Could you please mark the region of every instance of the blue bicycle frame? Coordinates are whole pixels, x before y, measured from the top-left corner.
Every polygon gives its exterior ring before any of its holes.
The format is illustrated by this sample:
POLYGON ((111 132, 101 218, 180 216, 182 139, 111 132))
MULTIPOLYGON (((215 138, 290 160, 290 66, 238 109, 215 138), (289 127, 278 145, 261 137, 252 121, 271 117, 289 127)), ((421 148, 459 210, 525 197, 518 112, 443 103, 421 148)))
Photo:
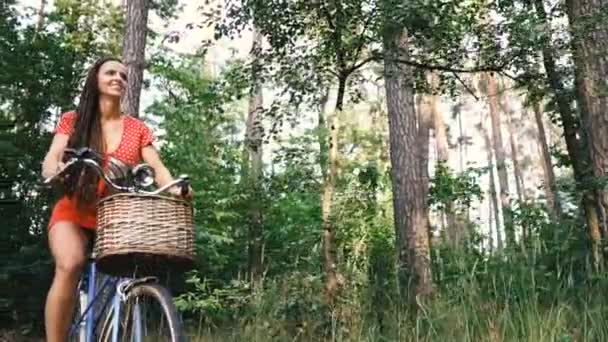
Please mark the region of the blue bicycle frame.
POLYGON ((93 342, 95 337, 94 334, 95 328, 101 319, 106 307, 111 301, 115 304, 112 298, 116 297, 116 287, 119 279, 114 277, 106 276, 97 272, 95 261, 91 260, 87 264, 86 269, 81 278, 79 286, 78 296, 77 300, 81 302, 81 296, 84 291, 86 294, 86 308, 81 308, 81 312, 77 313, 77 317, 73 322, 69 335, 72 336, 78 334, 80 342, 93 342), (109 296, 104 299, 102 303, 101 310, 95 310, 102 294, 108 287, 111 292, 109 296), (97 288, 97 278, 99 276, 102 282, 98 290, 97 288))
MULTIPOLYGON (((96 341, 95 330, 99 323, 104 313, 112 313, 112 318, 111 329, 112 335, 111 342, 118 342, 119 325, 120 325, 119 319, 125 297, 124 293, 118 290, 121 285, 134 279, 112 277, 98 272, 94 261, 90 260, 87 265, 86 270, 81 278, 79 289, 79 301, 81 300, 80 295, 86 291, 86 307, 82 309, 78 316, 73 322, 70 332, 70 336, 79 335, 79 342, 91 342, 96 341), (111 292, 99 303, 101 296, 107 288, 111 292), (99 288, 97 288, 98 276, 101 280, 99 288)), ((135 325, 134 338, 136 342, 141 340, 142 332, 138 305, 134 309, 134 321, 135 325)))

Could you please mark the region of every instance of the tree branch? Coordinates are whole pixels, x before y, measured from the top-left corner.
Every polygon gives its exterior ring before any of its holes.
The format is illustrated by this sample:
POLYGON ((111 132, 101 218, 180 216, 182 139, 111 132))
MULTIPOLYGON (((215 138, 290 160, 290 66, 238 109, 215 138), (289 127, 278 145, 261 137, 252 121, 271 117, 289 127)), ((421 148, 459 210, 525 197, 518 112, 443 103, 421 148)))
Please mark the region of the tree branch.
MULTIPOLYGON (((488 65, 470 68, 457 68, 446 65, 432 64, 420 62, 412 60, 402 59, 395 59, 398 63, 426 70, 432 70, 456 73, 466 73, 489 72, 493 72, 504 73, 504 69, 507 65, 507 63, 500 65, 488 65)), ((384 59, 382 55, 376 53, 362 60, 348 70, 352 72, 360 68, 371 61, 381 61, 384 59)))
MULTIPOLYGON (((361 32, 359 45, 357 46, 353 59, 353 64, 357 61, 365 43, 365 31, 366 33, 368 27, 372 20, 378 7, 374 5, 374 7, 369 14, 368 17, 363 26, 362 32, 361 32)), ((354 66, 349 69, 351 73, 357 70, 359 68, 354 68, 354 66)))
POLYGON ((330 28, 334 31, 336 30, 336 27, 333 22, 333 19, 327 8, 320 3, 319 2, 320 7, 319 8, 323 16, 325 16, 328 24, 330 28))
POLYGON ((453 75, 459 82, 470 95, 477 101, 481 100, 479 98, 474 92, 460 77, 456 72, 452 72, 453 75))

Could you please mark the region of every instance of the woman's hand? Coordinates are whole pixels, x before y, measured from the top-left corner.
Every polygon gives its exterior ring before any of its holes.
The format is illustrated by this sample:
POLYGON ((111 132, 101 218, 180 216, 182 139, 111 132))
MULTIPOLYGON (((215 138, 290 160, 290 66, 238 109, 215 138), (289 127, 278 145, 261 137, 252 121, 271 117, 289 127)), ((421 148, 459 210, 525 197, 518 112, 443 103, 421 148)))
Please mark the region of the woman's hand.
POLYGON ((168 189, 168 192, 173 195, 184 198, 184 199, 191 200, 193 196, 193 191, 190 185, 188 185, 188 186, 185 193, 182 193, 182 186, 177 185, 168 189))
MULTIPOLYGON (((157 151, 152 145, 142 148, 142 160, 149 165, 154 169, 155 177, 156 184, 160 187, 170 183, 174 180, 169 171, 165 166, 161 160, 159 155, 157 151)), ((190 200, 193 196, 193 192, 191 186, 188 186, 186 193, 182 196, 182 188, 179 184, 168 189, 167 188, 167 192, 178 197, 190 200)))
POLYGON ((57 162, 55 167, 47 166, 47 168, 42 171, 42 174, 43 178, 47 179, 53 177, 62 172, 65 168, 65 163, 64 163, 60 161, 58 162, 57 162))

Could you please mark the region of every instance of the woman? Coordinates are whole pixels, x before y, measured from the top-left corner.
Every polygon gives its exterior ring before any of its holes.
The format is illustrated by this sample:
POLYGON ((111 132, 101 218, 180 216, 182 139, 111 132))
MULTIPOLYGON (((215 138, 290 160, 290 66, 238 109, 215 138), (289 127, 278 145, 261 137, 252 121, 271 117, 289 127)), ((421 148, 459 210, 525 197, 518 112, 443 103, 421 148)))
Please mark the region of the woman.
MULTIPOLYGON (((142 121, 122 113, 120 109, 121 99, 125 92, 127 81, 126 67, 118 59, 108 58, 97 61, 89 71, 80 98, 76 111, 63 114, 57 126, 53 140, 42 166, 42 176, 47 178, 60 172, 64 166, 62 161, 64 148, 77 148, 87 146, 101 153, 105 159, 114 158, 130 166, 143 162, 149 164, 155 171, 157 185, 162 186, 172 181, 172 176, 160 159, 157 151, 152 144, 154 137, 151 131, 142 121)), ((75 304, 77 283, 86 262, 86 248, 96 225, 95 204, 104 188, 94 170, 90 168, 84 168, 79 178, 70 176, 65 182, 65 195, 56 203, 51 216, 48 229, 49 247, 55 262, 55 275, 47 297, 45 312, 45 321, 47 341, 52 342, 66 341, 75 304)), ((179 195, 180 189, 175 188, 170 191, 179 195)))

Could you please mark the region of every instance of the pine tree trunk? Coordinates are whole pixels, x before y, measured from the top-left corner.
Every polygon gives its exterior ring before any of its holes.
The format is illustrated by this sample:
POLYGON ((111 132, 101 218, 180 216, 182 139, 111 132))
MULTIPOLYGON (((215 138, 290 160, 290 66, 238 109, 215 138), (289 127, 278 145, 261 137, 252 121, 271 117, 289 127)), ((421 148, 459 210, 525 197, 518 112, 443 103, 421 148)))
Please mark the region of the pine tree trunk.
MULTIPOLYGON (((606 81, 608 77, 608 26, 606 22, 606 12, 608 8, 608 0, 568 0, 566 3, 573 37, 572 42, 576 77, 575 82, 578 103, 589 139, 593 174, 596 177, 605 177, 608 173, 608 109, 608 85, 606 81)), ((603 189, 597 189, 596 194, 603 232, 594 226, 589 233, 591 238, 594 269, 597 272, 603 270, 602 239, 606 237, 606 215, 608 200, 606 193, 603 189)))
POLYGON ((493 150, 491 140, 488 131, 483 126, 483 120, 482 118, 481 129, 483 136, 487 155, 489 174, 489 188, 490 198, 494 211, 494 215, 496 230, 496 235, 497 249, 500 250, 504 248, 504 245, 501 230, 499 206, 497 193, 496 188, 494 168, 493 157, 493 150))
POLYGON ((429 252, 432 247, 431 244, 432 239, 430 225, 429 209, 427 200, 429 193, 429 174, 428 172, 429 156, 430 128, 432 124, 433 116, 433 100, 430 99, 427 110, 417 111, 418 130, 417 145, 419 148, 419 154, 418 159, 420 163, 421 187, 423 192, 424 206, 424 215, 429 252))
POLYGON ((507 246, 514 246, 515 242, 515 237, 514 228, 512 222, 512 216, 510 204, 507 172, 506 167, 506 156, 502 139, 501 123, 501 119, 499 103, 499 91, 497 81, 494 74, 487 73, 482 76, 485 80, 486 93, 488 97, 492 127, 492 140, 496 161, 496 167, 498 175, 500 190, 500 199, 507 246))
POLYGON ((466 157, 464 151, 464 144, 466 139, 465 139, 462 120, 462 114, 460 111, 456 113, 457 115, 459 131, 458 146, 459 144, 459 162, 460 172, 464 172, 464 165, 466 157))
MULTIPOLYGON (((601 235, 598 215, 594 193, 588 189, 584 185, 592 175, 590 171, 591 162, 589 148, 586 139, 586 133, 581 129, 576 116, 570 105, 569 100, 570 96, 569 92, 565 87, 562 79, 557 70, 553 49, 548 39, 542 47, 543 62, 547 75, 547 80, 554 94, 564 131, 564 136, 569 157, 573 166, 574 177, 577 183, 577 188, 581 194, 581 203, 585 215, 588 233, 590 238, 594 269, 598 270, 603 261, 600 251, 600 239, 601 235)), ((534 5, 537 13, 542 22, 548 25, 547 15, 542 0, 534 0, 534 5)), ((568 7, 573 8, 572 1, 567 1, 568 7)), ((580 80, 579 72, 575 79, 580 80)))
POLYGON ((262 172, 263 138, 262 117, 263 103, 262 86, 259 75, 260 71, 259 59, 258 57, 262 43, 262 35, 255 27, 253 37, 254 37, 252 49, 250 54, 253 59, 252 68, 252 86, 250 92, 248 115, 246 126, 246 141, 248 153, 248 159, 250 163, 249 172, 248 176, 253 196, 250 205, 249 214, 250 218, 249 223, 249 273, 254 289, 259 287, 263 270, 263 218, 261 204, 262 200, 261 195, 262 188, 261 184, 262 172))
POLYGON ((524 185, 523 174, 519 162, 518 152, 518 148, 516 142, 512 119, 513 112, 509 112, 511 113, 507 113, 507 123, 509 134, 510 147, 511 151, 511 155, 516 183, 515 182, 517 196, 519 201, 522 202, 525 200, 525 189, 524 185))
POLYGON ((424 185, 424 176, 421 172, 421 160, 423 151, 418 144, 420 133, 415 110, 411 70, 406 66, 396 61, 400 59, 407 59, 409 44, 407 33, 404 29, 386 22, 383 42, 384 52, 384 70, 389 126, 390 154, 392 169, 394 216, 396 235, 396 248, 398 259, 399 284, 402 293, 412 302, 416 296, 425 297, 432 293, 432 281, 430 263, 430 253, 425 195, 427 190, 424 185))
POLYGON ((126 113, 136 117, 139 117, 139 105, 141 92, 143 81, 143 73, 145 65, 145 53, 147 30, 147 25, 149 6, 149 0, 131 0, 127 2, 125 34, 123 40, 123 63, 127 66, 128 79, 128 83, 125 95, 123 99, 123 107, 126 113))
POLYGON ((534 104, 534 113, 537 129, 538 131, 537 138, 539 146, 543 169, 544 173, 545 185, 544 184, 547 200, 547 204, 553 219, 556 220, 561 216, 561 207, 557 191, 556 181, 551 159, 551 157, 548 145, 542 116, 539 104, 534 104))
MULTIPOLYGON (((430 108, 435 136, 435 140, 437 152, 437 163, 441 163, 448 167, 449 167, 449 148, 446 125, 444 121, 443 113, 439 112, 437 107, 438 101, 438 96, 433 94, 429 96, 429 106, 430 108)), ((445 216, 447 220, 447 232, 448 242, 455 246, 460 245, 464 238, 464 227, 458 224, 453 201, 449 200, 446 202, 445 216)), ((433 73, 429 76, 431 87, 435 90, 439 85, 438 76, 433 73)))
MULTIPOLYGON (((494 250, 494 240, 492 232, 494 231, 493 226, 493 222, 495 217, 494 212, 494 205, 493 200, 489 200, 488 203, 488 233, 489 231, 488 240, 488 244, 489 246, 488 251, 491 252, 494 250)), ((495 195, 494 198, 495 200, 495 195)))

